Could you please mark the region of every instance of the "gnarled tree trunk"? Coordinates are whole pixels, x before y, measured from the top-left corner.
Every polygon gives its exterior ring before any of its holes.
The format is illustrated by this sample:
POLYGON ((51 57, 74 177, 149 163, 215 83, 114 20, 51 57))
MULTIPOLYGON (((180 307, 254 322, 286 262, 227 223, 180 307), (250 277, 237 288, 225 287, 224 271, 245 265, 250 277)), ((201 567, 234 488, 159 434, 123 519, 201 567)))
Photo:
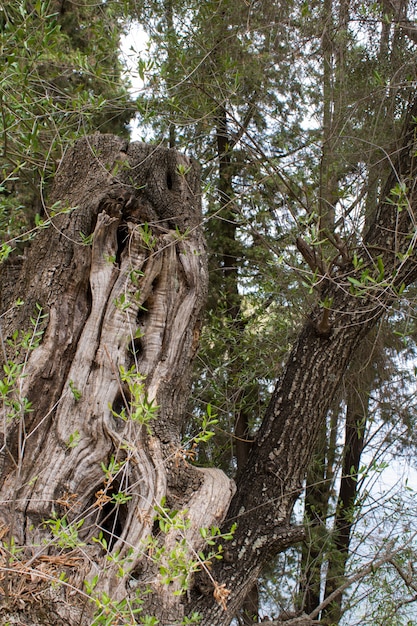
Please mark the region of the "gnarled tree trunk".
POLYGON ((37 623, 34 607, 22 612, 19 594, 14 593, 19 579, 22 593, 35 589, 41 623, 91 623, 91 611, 83 594, 70 593, 99 573, 94 595, 106 593, 116 602, 134 594, 143 579, 152 591, 148 596, 146 612, 157 615, 163 624, 181 620, 182 606, 173 592, 177 583, 162 585, 158 571, 166 556, 155 565, 149 556, 160 530, 154 526, 155 507, 164 502, 164 509, 188 510, 189 528, 170 530, 163 539, 166 553, 185 537, 190 557, 204 545, 198 528, 221 523, 235 487, 219 469, 198 469, 187 464, 180 446, 183 411, 187 398, 190 367, 198 342, 201 312, 207 289, 206 259, 201 224, 198 166, 175 151, 134 143, 129 145, 112 136, 95 136, 79 141, 66 156, 58 172, 51 201, 70 211, 51 219, 52 224, 37 236, 23 262, 14 290, 3 290, 3 337, 11 339, 16 329, 32 333, 30 320, 42 309, 38 322, 45 330, 39 347, 29 351, 4 343, 8 361, 22 364, 11 393, 20 407, 26 397, 32 408, 25 415, 23 409, 8 418, 11 408, 4 404, 0 518, 4 542, 26 547, 17 561, 6 549, 3 555, 6 574, 2 581, 7 604, 1 613, 9 619, 19 616, 26 624, 37 623), (49 531, 54 517, 77 529, 83 547, 76 552, 58 548, 49 531), (137 385, 143 384, 143 405, 135 417, 128 413, 132 405, 132 376, 137 385), (66 571, 66 584, 53 603, 49 577, 55 577, 60 566, 66 571), (120 560, 128 554, 124 576, 120 576, 120 560), (83 245, 83 239, 92 234, 92 245, 83 245), (14 305, 18 297, 25 299, 21 307, 14 305), (107 559, 118 553, 118 562, 107 559), (127 496, 117 501, 118 492, 127 496))

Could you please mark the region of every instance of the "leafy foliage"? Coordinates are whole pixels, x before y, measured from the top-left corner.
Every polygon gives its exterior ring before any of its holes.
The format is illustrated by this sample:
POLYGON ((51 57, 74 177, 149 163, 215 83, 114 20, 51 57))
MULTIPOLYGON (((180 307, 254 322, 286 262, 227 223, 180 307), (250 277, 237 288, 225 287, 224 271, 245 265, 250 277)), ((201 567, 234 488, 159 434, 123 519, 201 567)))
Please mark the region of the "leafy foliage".
POLYGON ((32 3, 22 0, 11 3, 2 2, 0 8, 0 24, 3 62, 1 72, 0 105, 0 131, 3 146, 0 161, 1 174, 0 191, 0 236, 3 241, 13 240, 17 233, 32 225, 36 214, 49 215, 49 208, 45 204, 48 185, 66 146, 79 136, 96 130, 126 133, 126 126, 134 111, 128 94, 127 85, 122 83, 121 76, 122 67, 118 57, 118 45, 121 29, 119 20, 123 13, 123 6, 116 2, 97 3, 84 0, 80 3, 61 3, 54 0, 38 0, 32 3))

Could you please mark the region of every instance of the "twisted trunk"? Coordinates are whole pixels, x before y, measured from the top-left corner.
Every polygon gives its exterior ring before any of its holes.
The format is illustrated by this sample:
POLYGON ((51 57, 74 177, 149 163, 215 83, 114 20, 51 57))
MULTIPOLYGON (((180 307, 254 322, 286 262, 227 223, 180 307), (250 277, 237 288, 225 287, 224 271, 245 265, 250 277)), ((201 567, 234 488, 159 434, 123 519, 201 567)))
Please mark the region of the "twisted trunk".
MULTIPOLYGON (((13 346, 9 346, 8 361, 20 359, 23 367, 12 392, 20 405, 26 397, 34 409, 9 420, 4 404, 1 492, 1 523, 6 542, 25 547, 18 561, 5 552, 4 594, 10 598, 2 615, 14 616, 13 590, 18 579, 27 579, 28 589, 42 562, 44 575, 56 577, 56 557, 63 559, 68 584, 51 605, 47 623, 91 623, 91 611, 83 593, 76 594, 70 604, 61 600, 67 589, 82 589, 82 583, 100 573, 94 595, 108 593, 116 603, 126 596, 126 579, 132 603, 142 577, 151 582, 145 611, 157 614, 164 624, 180 620, 184 611, 173 594, 179 582, 162 586, 158 572, 167 555, 154 565, 148 555, 153 540, 164 545, 167 554, 185 534, 188 559, 204 545, 198 528, 221 522, 233 491, 232 483, 220 470, 194 468, 187 463, 180 442, 183 409, 187 398, 190 364, 197 346, 201 312, 207 289, 206 257, 200 226, 201 219, 198 168, 178 153, 139 144, 127 145, 113 136, 94 136, 79 142, 67 155, 56 177, 52 201, 72 210, 53 219, 50 227, 39 234, 25 258, 15 291, 4 304, 3 336, 10 339, 15 329, 26 329, 37 303, 42 309, 44 332, 41 344, 33 351, 16 355, 13 346), (76 567, 69 567, 68 549, 56 549, 44 521, 56 518, 75 528, 83 545, 76 557, 76 567), (181 532, 173 527, 162 540, 154 526, 155 507, 164 501, 165 508, 188 509, 189 527, 181 532), (133 370, 137 384, 144 380, 142 415, 130 416, 132 391, 122 373, 133 370), (124 576, 120 576, 119 561, 128 555, 124 576), (92 235, 92 246, 83 245, 81 235, 92 235), (25 304, 17 309, 13 303, 18 296, 25 297, 25 304), (107 549, 93 540, 101 537, 107 542, 107 549), (148 419, 156 405, 160 408, 153 419, 148 419), (119 501, 112 496, 121 493, 127 496, 119 501)), ((41 575, 37 585, 46 589, 38 596, 44 604, 49 582, 41 575)), ((37 623, 27 613, 25 623, 37 623)))

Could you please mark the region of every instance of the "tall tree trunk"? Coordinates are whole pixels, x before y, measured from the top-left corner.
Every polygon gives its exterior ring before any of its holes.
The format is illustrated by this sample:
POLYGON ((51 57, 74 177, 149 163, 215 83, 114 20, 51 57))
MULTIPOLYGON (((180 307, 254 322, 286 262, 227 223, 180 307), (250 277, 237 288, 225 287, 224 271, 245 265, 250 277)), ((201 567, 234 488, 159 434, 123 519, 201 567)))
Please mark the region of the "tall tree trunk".
MULTIPOLYGON (((319 231, 323 231, 321 237, 334 236, 336 207, 340 198, 339 181, 342 166, 340 160, 341 130, 346 114, 346 91, 344 87, 345 76, 346 36, 349 14, 349 0, 342 0, 339 5, 339 12, 337 20, 334 0, 324 0, 321 19, 323 26, 321 49, 323 68, 323 110, 322 125, 323 129, 318 210, 319 214, 319 231)), ((309 534, 302 548, 299 604, 307 614, 314 610, 320 603, 321 595, 323 562, 325 557, 324 546, 326 539, 326 522, 333 486, 333 478, 336 438, 338 423, 338 408, 332 406, 327 423, 323 423, 322 429, 318 437, 312 463, 307 474, 304 513, 309 530, 309 534)))
POLYGON ((319 434, 314 455, 306 476, 306 489, 304 506, 306 525, 306 540, 301 547, 301 577, 299 593, 299 608, 309 615, 321 602, 322 570, 325 556, 324 547, 327 533, 326 524, 333 488, 335 453, 338 419, 338 411, 334 409, 329 412, 330 416, 323 425, 323 431, 319 434))
MULTIPOLYGON (((218 186, 222 234, 221 241, 223 282, 226 319, 233 337, 243 333, 245 328, 245 322, 242 316, 241 299, 238 288, 239 280, 239 255, 238 250, 240 246, 237 240, 237 229, 236 212, 234 204, 233 179, 233 165, 231 161, 231 139, 228 130, 226 109, 222 107, 218 114, 216 131, 219 166, 219 181, 218 186)), ((247 388, 236 388, 236 381, 242 365, 239 350, 239 344, 232 340, 227 347, 230 354, 230 363, 229 374, 231 381, 230 385, 234 399, 234 420, 233 447, 237 469, 237 476, 241 473, 247 462, 250 450, 249 429, 250 416, 247 409, 245 400, 250 392, 247 388)), ((242 604, 240 620, 246 625, 258 622, 259 601, 257 580, 242 604)))
MULTIPOLYGON (((219 165, 219 178, 218 187, 221 223, 221 237, 218 245, 221 251, 222 287, 226 320, 234 337, 244 332, 245 322, 242 316, 241 303, 241 296, 238 289, 239 279, 239 253, 241 247, 237 240, 237 232, 236 209, 234 203, 233 180, 233 167, 230 148, 231 140, 228 130, 226 109, 222 108, 219 112, 217 120, 217 146, 219 165)), ((241 362, 238 344, 232 340, 227 347, 230 357, 230 373, 232 393, 235 399, 234 434, 234 449, 237 465, 237 473, 241 471, 247 460, 250 448, 249 438, 249 421, 250 417, 245 409, 245 400, 248 390, 243 388, 235 388, 234 384, 241 367, 241 362)))
MULTIPOLYGON (((373 363, 368 361, 368 356, 361 353, 360 359, 355 359, 356 363, 355 371, 351 372, 346 397, 345 439, 342 464, 342 473, 332 535, 332 545, 329 553, 324 598, 328 597, 343 584, 351 540, 351 535, 355 520, 355 507, 357 503, 358 489, 358 475, 364 443, 364 438, 368 415, 371 386, 374 381, 375 371, 373 363)), ((332 625, 339 624, 342 614, 342 604, 343 594, 339 594, 332 603, 326 606, 321 615, 322 623, 332 625)))

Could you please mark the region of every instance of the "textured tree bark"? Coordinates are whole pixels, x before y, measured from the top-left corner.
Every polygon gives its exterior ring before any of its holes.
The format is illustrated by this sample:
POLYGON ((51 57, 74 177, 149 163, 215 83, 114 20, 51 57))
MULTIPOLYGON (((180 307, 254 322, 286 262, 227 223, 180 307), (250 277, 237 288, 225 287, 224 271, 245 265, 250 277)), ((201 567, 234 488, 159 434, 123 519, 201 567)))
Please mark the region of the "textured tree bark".
POLYGON ((51 220, 53 224, 37 236, 23 261, 14 291, 7 282, 11 266, 2 275, 6 284, 2 291, 4 360, 21 362, 22 368, 14 393, 16 402, 26 398, 32 403, 32 411, 10 420, 4 409, 0 509, 2 535, 25 549, 17 561, 4 552, 3 594, 8 600, 1 610, 1 619, 30 623, 91 623, 91 612, 82 593, 67 596, 101 571, 94 593, 107 593, 116 601, 133 594, 144 578, 152 593, 148 595, 147 612, 158 616, 162 623, 174 623, 182 618, 183 606, 174 593, 177 584, 162 585, 157 570, 147 552, 150 538, 163 542, 154 527, 155 507, 164 501, 167 509, 188 510, 189 528, 169 531, 163 539, 167 551, 185 536, 189 557, 204 545, 198 528, 221 523, 235 486, 220 470, 192 468, 186 461, 180 445, 182 414, 189 389, 190 365, 198 343, 201 312, 207 289, 206 257, 202 233, 198 167, 176 151, 125 142, 114 137, 97 135, 78 142, 66 155, 57 174, 51 201, 71 210, 51 220), (123 417, 129 407, 129 390, 119 374, 132 368, 145 378, 146 402, 158 404, 157 416, 148 425, 123 417), (76 554, 73 568, 66 550, 56 550, 43 522, 55 515, 74 525, 84 519, 79 535, 84 547, 76 554), (31 352, 17 352, 7 341, 17 329, 29 330, 36 303, 42 307, 44 332, 41 344, 31 352), (18 580, 26 580, 30 590, 42 564, 43 568, 36 590, 37 603, 24 610, 14 592, 18 580), (47 577, 55 575, 58 555, 67 569, 65 590, 51 595, 47 577), (129 549, 129 566, 122 577, 117 564, 107 558, 112 555, 126 556, 129 549), (122 489, 127 502, 112 505, 111 496, 122 489), (108 467, 112 460, 119 464, 109 480, 101 466, 108 467), (92 541, 101 531, 107 542, 107 551, 92 541), (82 244, 82 237, 92 235, 92 246, 82 244), (22 307, 15 307, 17 297, 25 298, 22 307))

